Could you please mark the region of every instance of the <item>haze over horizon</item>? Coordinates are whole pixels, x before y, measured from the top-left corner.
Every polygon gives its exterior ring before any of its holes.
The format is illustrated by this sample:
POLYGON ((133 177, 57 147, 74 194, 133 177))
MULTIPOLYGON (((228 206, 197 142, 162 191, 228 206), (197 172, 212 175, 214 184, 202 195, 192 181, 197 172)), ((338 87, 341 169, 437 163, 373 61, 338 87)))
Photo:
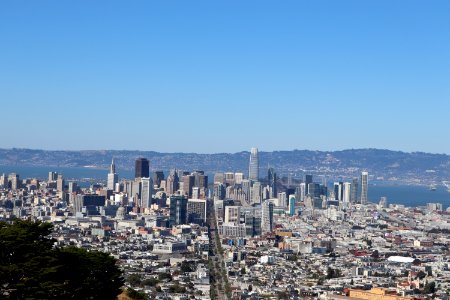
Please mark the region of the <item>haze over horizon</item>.
POLYGON ((0 148, 24 148, 57 150, 148 149, 159 152, 234 153, 256 146, 262 151, 279 151, 283 149, 306 149, 324 151, 370 148, 409 152, 450 153, 450 144, 446 138, 450 127, 450 36, 449 1, 375 1, 271 2, 267 1, 187 2, 180 1, 158 2, 79 1, 75 2, 45 1, 36 2, 2 1, 0 5, 0 35, 2 42, 0 61, 0 99, 3 123, 7 128, 0 131, 0 148))
MULTIPOLYGON (((234 154, 244 152, 250 153, 250 149, 243 149, 236 151, 228 151, 230 152, 222 151, 214 152, 174 151, 158 151, 151 149, 74 149, 50 149, 18 147, 0 147, 0 150, 9 150, 16 149, 38 151, 52 151, 56 152, 61 151, 73 152, 92 151, 96 151, 100 152, 105 151, 144 152, 151 152, 171 154, 172 153, 188 154, 190 153, 203 155, 202 154, 210 155, 217 154, 234 154)), ((352 151, 370 150, 387 151, 407 153, 420 153, 436 155, 450 155, 449 153, 445 153, 418 151, 405 151, 393 149, 373 148, 350 148, 330 150, 328 149, 309 149, 305 148, 289 149, 277 149, 269 150, 263 149, 256 147, 260 153, 263 152, 269 153, 274 152, 284 152, 301 151, 322 152, 324 153, 329 152, 352 151)))

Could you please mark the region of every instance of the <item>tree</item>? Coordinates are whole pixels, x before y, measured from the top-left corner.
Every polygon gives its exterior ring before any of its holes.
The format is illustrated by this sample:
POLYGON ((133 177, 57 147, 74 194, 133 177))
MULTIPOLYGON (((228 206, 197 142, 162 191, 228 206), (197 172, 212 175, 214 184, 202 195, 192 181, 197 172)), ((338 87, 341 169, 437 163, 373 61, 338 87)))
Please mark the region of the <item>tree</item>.
POLYGON ((139 286, 141 283, 141 277, 137 274, 132 274, 128 276, 126 280, 131 286, 139 286))
POLYGON ((126 293, 126 295, 130 298, 134 300, 144 300, 148 298, 146 294, 142 292, 139 292, 131 288, 127 288, 126 293))
POLYGON ((424 293, 428 294, 433 293, 435 292, 436 286, 435 282, 429 282, 431 283, 427 283, 424 288, 424 293))
POLYGON ((116 260, 110 255, 105 253, 70 247, 64 248, 53 248, 54 240, 48 238, 53 226, 48 223, 17 220, 10 224, 4 222, 0 223, 0 295, 7 299, 75 299, 115 299, 121 292, 120 288, 123 284, 122 274, 116 265, 116 260))
POLYGON ((194 270, 190 263, 186 261, 183 261, 181 264, 181 268, 180 268, 183 273, 189 272, 193 272, 194 270))

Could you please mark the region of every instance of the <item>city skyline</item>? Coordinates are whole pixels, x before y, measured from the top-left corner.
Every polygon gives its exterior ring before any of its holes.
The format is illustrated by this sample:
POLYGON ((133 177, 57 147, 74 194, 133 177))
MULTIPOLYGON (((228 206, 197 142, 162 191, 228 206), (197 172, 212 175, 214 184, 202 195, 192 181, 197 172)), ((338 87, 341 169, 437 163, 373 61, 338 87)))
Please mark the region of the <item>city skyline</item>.
POLYGON ((3 39, 0 78, 0 95, 4 124, 11 124, 11 129, 0 132, 0 147, 61 150, 100 149, 136 149, 166 152, 191 152, 204 153, 235 152, 257 146, 263 151, 298 149, 333 150, 371 148, 438 153, 450 153, 450 145, 445 139, 450 123, 447 113, 450 109, 448 81, 450 77, 450 43, 446 30, 450 25, 446 12, 450 6, 447 1, 435 1, 431 4, 418 1, 387 1, 367 2, 353 1, 312 3, 292 1, 280 3, 261 2, 229 3, 137 2, 125 5, 118 2, 88 2, 66 3, 50 1, 43 3, 1 2, 0 7, 0 34, 3 39), (190 125, 194 121, 209 130, 198 130, 199 126, 190 125), (96 138, 84 138, 88 134, 96 138))

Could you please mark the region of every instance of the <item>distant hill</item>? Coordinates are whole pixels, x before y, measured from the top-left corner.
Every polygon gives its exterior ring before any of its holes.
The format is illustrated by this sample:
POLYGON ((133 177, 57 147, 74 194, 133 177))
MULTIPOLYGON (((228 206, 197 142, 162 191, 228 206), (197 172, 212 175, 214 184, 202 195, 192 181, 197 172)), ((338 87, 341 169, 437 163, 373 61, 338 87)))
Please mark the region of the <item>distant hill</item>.
MULTIPOLYGON (((282 175, 292 174, 298 177, 307 173, 324 175, 330 178, 358 176, 362 170, 368 170, 373 180, 381 176, 386 180, 394 181, 398 180, 419 183, 438 182, 444 180, 450 180, 450 156, 443 154, 433 154, 418 152, 408 153, 396 151, 373 149, 352 149, 340 151, 314 151, 304 150, 260 152, 260 159, 261 175, 265 176, 266 170, 269 165, 282 175)), ((0 165, 9 166, 19 165, 24 166, 73 167, 93 166, 107 169, 113 156, 119 169, 131 170, 134 166, 134 160, 139 157, 146 157, 151 161, 151 170, 169 170, 175 168, 183 170, 203 170, 207 172, 226 171, 241 171, 247 174, 249 157, 249 152, 207 154, 185 153, 162 153, 150 151, 107 150, 91 151, 57 151, 22 149, 0 149, 0 165)))

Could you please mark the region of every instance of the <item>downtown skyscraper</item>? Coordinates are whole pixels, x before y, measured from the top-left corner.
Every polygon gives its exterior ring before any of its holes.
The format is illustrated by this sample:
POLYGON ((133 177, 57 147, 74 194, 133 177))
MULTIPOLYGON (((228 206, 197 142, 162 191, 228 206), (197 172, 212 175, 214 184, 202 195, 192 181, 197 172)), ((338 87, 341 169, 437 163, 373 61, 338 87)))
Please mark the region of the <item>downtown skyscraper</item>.
POLYGON ((365 171, 361 173, 361 196, 360 200, 361 204, 367 204, 368 202, 368 172, 365 171))
POLYGON ((149 160, 148 160, 145 158, 138 158, 135 162, 135 178, 148 178, 150 177, 149 172, 149 160))
POLYGON ((110 170, 107 177, 107 189, 110 190, 115 190, 116 183, 118 183, 118 175, 116 172, 115 163, 113 158, 110 166, 110 170))
POLYGON ((249 179, 255 181, 259 181, 259 166, 258 149, 256 148, 251 148, 250 158, 249 167, 249 179))

